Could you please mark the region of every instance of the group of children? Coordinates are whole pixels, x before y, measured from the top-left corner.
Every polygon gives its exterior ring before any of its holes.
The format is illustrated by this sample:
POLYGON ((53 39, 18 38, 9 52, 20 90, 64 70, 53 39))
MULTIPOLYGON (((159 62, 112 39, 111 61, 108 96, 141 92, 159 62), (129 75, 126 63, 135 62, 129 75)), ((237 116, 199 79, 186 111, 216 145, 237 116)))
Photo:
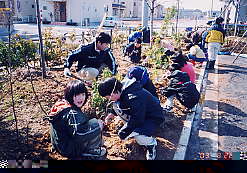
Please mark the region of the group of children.
MULTIPOLYGON (((53 147, 62 155, 72 159, 87 156, 102 156, 106 154, 106 148, 102 147, 103 145, 102 132, 104 125, 108 125, 115 116, 119 116, 123 121, 125 125, 118 132, 120 139, 125 140, 134 137, 138 144, 146 147, 147 151, 146 156, 147 160, 154 160, 156 156, 156 148, 157 142, 155 136, 156 131, 164 121, 165 115, 168 111, 168 108, 162 108, 154 85, 149 77, 148 71, 145 67, 135 66, 129 69, 123 81, 119 81, 114 77, 107 79, 98 85, 98 90, 99 94, 104 97, 113 102, 113 111, 109 112, 104 121, 94 118, 89 117, 80 109, 87 101, 89 95, 87 89, 82 81, 76 80, 70 81, 64 91, 64 99, 56 103, 52 108, 49 116, 51 124, 51 139, 53 147)), ((172 100, 175 96, 185 106, 190 109, 199 101, 199 94, 194 84, 187 73, 180 70, 186 66, 186 61, 179 55, 174 56, 174 62, 178 62, 171 65, 169 69, 171 73, 168 77, 171 83, 165 88, 161 89, 161 93, 168 98, 166 104, 171 107, 172 100)), ((193 81, 195 76, 191 76, 193 81)))
MULTIPOLYGON (((133 137, 139 145, 145 146, 147 151, 146 156, 146 160, 154 160, 156 156, 156 148, 157 142, 155 136, 156 131, 164 121, 165 115, 173 110, 173 99, 176 98, 189 111, 198 103, 200 96, 195 84, 196 75, 193 66, 197 62, 201 63, 206 60, 205 54, 196 41, 192 39, 192 42, 185 47, 189 50, 188 57, 179 52, 168 51, 172 64, 168 67, 169 73, 166 77, 171 80, 167 87, 159 88, 161 94, 167 98, 165 107, 161 107, 160 101, 154 85, 149 77, 147 69, 141 66, 135 66, 129 69, 123 81, 119 81, 115 77, 109 78, 99 84, 98 89, 99 94, 109 100, 114 102, 112 106, 112 111, 108 113, 104 120, 89 117, 81 109, 86 103, 89 95, 85 84, 79 80, 74 80, 70 81, 64 91, 64 99, 59 101, 52 107, 49 115, 49 119, 51 123, 51 139, 53 148, 57 150, 62 155, 69 158, 80 158, 84 156, 102 156, 106 154, 106 148, 103 147, 102 133, 104 126, 109 124, 114 117, 118 116, 122 119, 124 123, 123 127, 119 130, 118 135, 123 141, 133 137)), ((71 53, 65 63, 64 75, 71 76, 70 68, 76 60, 78 63, 77 71, 84 80, 91 80, 96 78, 104 66, 108 66, 114 75, 117 73, 117 65, 114 57, 108 47, 112 37, 105 33, 100 33, 95 42, 86 46, 82 46, 71 53)), ((124 55, 128 55, 133 63, 139 63, 141 59, 141 46, 142 40, 138 34, 124 50, 124 55)), ((213 39, 209 36, 216 33, 209 29, 208 40, 213 39)))

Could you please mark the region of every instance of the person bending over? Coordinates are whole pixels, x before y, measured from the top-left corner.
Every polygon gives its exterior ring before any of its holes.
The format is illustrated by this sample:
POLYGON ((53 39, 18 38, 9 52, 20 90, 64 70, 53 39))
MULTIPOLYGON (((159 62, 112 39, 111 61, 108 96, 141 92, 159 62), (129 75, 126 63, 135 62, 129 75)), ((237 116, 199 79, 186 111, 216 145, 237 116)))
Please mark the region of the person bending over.
MULTIPOLYGON (((164 120, 164 116, 162 112, 163 111, 158 100, 149 92, 142 87, 141 84, 134 79, 132 80, 127 80, 122 83, 115 78, 110 78, 99 84, 98 89, 100 95, 110 100, 115 102, 115 106, 113 108, 117 115, 124 120, 125 124, 118 132, 120 139, 125 140, 134 137, 138 144, 147 147, 146 160, 154 160, 156 156, 156 150, 155 148, 157 144, 156 138, 154 136, 156 130, 164 120)), ((108 119, 111 119, 112 113, 106 117, 105 122, 109 123, 108 119)))

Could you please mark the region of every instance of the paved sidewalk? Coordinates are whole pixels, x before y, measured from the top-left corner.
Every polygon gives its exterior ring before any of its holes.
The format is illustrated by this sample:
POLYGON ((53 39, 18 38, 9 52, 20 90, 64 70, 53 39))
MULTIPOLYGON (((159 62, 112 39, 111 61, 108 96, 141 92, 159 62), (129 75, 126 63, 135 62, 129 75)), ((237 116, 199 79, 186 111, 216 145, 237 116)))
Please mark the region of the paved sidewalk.
POLYGON ((187 149, 185 160, 202 160, 200 159, 207 160, 217 160, 218 142, 218 104, 218 76, 217 74, 218 70, 216 65, 215 70, 206 71, 204 76, 203 85, 201 93, 201 98, 200 111, 198 111, 193 123, 191 134, 189 142, 187 149))
POLYGON ((224 152, 232 152, 247 151, 247 84, 247 59, 239 57, 235 64, 232 63, 236 56, 228 56, 224 55, 222 56, 218 56, 218 60, 215 71, 206 71, 204 78, 204 82, 202 94, 202 113, 195 117, 189 142, 187 149, 185 160, 218 160, 224 159, 224 152))

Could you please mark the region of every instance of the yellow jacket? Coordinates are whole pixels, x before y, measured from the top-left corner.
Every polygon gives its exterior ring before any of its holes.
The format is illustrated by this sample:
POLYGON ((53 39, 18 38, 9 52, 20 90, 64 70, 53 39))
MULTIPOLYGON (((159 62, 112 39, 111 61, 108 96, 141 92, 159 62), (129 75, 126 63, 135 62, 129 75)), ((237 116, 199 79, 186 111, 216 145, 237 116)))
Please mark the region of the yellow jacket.
POLYGON ((222 43, 223 45, 224 41, 224 36, 222 32, 217 30, 210 30, 209 29, 208 34, 205 41, 209 43, 212 42, 222 43))

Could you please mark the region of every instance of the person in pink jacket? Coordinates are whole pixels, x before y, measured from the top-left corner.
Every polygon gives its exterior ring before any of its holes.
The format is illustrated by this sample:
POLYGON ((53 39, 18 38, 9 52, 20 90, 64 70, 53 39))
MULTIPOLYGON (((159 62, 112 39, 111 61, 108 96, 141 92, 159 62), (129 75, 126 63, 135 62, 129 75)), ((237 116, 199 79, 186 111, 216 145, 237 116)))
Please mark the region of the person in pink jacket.
POLYGON ((183 68, 179 69, 183 72, 187 72, 188 76, 189 76, 191 81, 194 83, 195 83, 196 78, 196 74, 194 70, 193 65, 191 63, 187 62, 185 56, 180 52, 176 53, 171 57, 171 61, 172 59, 173 63, 177 63, 183 68))

